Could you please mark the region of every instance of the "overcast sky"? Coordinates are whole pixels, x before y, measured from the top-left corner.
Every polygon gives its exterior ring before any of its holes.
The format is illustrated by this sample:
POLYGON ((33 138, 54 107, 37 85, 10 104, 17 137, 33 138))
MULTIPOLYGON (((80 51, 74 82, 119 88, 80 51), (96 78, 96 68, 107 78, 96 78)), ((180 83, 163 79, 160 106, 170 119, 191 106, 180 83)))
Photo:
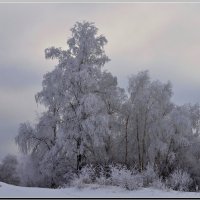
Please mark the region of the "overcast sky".
POLYGON ((174 94, 173 100, 178 104, 200 102, 200 4, 140 4, 135 4, 0 4, 0 116, 0 159, 8 153, 17 153, 17 149, 14 143, 14 138, 17 134, 19 123, 27 121, 33 122, 41 108, 36 105, 34 95, 41 90, 41 85, 43 74, 53 69, 55 63, 51 61, 46 61, 44 57, 44 49, 51 46, 67 48, 66 42, 70 35, 70 29, 76 21, 81 21, 86 20, 94 22, 99 29, 99 33, 104 34, 108 40, 106 51, 111 60, 106 66, 107 69, 117 76, 120 86, 127 87, 127 77, 139 71, 149 69, 152 79, 159 79, 164 82, 168 80, 172 81, 174 94))

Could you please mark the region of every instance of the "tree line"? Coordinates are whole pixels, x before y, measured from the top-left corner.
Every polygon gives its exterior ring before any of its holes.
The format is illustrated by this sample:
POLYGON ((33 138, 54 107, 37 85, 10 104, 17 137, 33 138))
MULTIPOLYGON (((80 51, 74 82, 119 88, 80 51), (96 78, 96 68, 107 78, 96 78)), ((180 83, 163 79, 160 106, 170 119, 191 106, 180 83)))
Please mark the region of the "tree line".
POLYGON ((113 178, 112 172, 121 169, 136 170, 138 174, 144 174, 151 168, 161 182, 171 183, 173 189, 181 189, 181 180, 185 179, 186 189, 191 191, 198 190, 200 183, 200 148, 199 129, 200 109, 199 104, 176 105, 171 99, 173 94, 171 82, 163 83, 158 80, 151 80, 150 76, 148 71, 142 71, 135 75, 130 76, 128 80, 128 90, 119 87, 116 77, 102 67, 110 60, 103 49, 108 40, 102 35, 98 35, 98 30, 94 24, 89 22, 77 22, 71 30, 72 36, 67 40, 68 50, 52 47, 45 50, 45 59, 56 59, 58 62, 54 69, 43 76, 42 90, 35 95, 36 102, 45 106, 45 111, 40 114, 36 124, 24 123, 20 124, 18 134, 15 140, 23 156, 18 161, 12 156, 6 157, 0 166, 0 181, 9 182, 20 185, 56 188, 67 184, 76 178, 80 178, 87 167, 93 169, 94 175, 93 180, 102 173, 105 179, 113 178), (17 174, 10 180, 4 176, 9 170, 3 170, 10 162, 17 174))

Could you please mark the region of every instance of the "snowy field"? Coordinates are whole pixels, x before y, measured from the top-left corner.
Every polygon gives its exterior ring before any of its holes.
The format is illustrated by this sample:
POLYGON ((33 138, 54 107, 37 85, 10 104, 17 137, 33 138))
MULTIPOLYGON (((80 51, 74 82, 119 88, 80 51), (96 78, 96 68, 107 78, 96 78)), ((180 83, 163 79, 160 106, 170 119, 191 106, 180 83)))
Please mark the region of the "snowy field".
POLYGON ((132 191, 128 191, 124 189, 117 187, 109 186, 105 186, 91 185, 81 189, 75 188, 76 187, 61 189, 57 189, 35 188, 29 188, 9 185, 4 183, 0 183, 0 198, 18 197, 19 198, 43 197, 50 198, 56 197, 61 198, 79 198, 83 197, 88 198, 119 198, 152 198, 156 197, 161 198, 200 198, 200 193, 190 192, 181 192, 165 190, 163 191, 151 188, 146 188, 138 190, 132 191))

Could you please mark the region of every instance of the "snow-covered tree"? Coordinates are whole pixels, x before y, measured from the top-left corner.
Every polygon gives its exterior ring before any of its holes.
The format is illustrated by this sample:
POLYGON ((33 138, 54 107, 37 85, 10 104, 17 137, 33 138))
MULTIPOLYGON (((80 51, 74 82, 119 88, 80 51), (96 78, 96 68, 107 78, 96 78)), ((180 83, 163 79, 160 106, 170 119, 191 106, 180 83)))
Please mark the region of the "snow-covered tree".
MULTIPOLYGON (((132 149, 133 155, 133 161, 137 161, 136 162, 138 166, 141 171, 145 169, 146 165, 150 162, 150 157, 151 157, 149 149, 151 146, 155 147, 156 140, 158 137, 155 128, 156 130, 164 117, 171 111, 172 107, 170 100, 172 94, 171 87, 170 83, 164 84, 158 81, 151 81, 147 70, 139 73, 135 76, 130 77, 129 82, 129 86, 128 90, 130 95, 129 104, 129 111, 128 115, 130 116, 130 122, 131 126, 129 128, 129 139, 131 144, 130 148, 132 149)), ((160 148, 157 144, 155 148, 160 148)), ((161 144, 160 146, 162 149, 163 147, 161 144)))
MULTIPOLYGON (((76 167, 78 171, 80 169, 82 164, 88 160, 95 163, 98 156, 100 160, 108 161, 104 154, 102 157, 102 145, 105 146, 105 150, 108 151, 108 146, 105 141, 108 139, 111 132, 110 124, 111 122, 110 115, 114 115, 115 110, 116 108, 112 105, 117 104, 108 99, 113 95, 108 93, 112 92, 116 95, 118 91, 116 78, 113 77, 110 73, 102 72, 102 68, 105 63, 109 61, 108 57, 106 56, 103 48, 107 41, 105 37, 96 35, 98 30, 93 23, 84 22, 82 23, 76 23, 73 29, 71 29, 73 37, 68 40, 69 49, 66 51, 64 56, 58 56, 59 62, 58 67, 63 70, 63 87, 64 89, 62 93, 64 97, 62 99, 63 101, 61 113, 63 121, 62 126, 62 132, 65 142, 72 148, 69 153, 74 154, 69 157, 75 157, 76 167), (97 151, 99 147, 101 151, 97 151)), ((55 51, 55 47, 45 51, 50 55, 54 55, 55 51)))
MULTIPOLYGON (((28 123, 21 124, 16 141, 23 153, 30 153, 35 161, 39 165, 40 173, 46 174, 46 181, 51 179, 52 187, 56 184, 53 177, 57 170, 53 167, 54 163, 61 164, 66 167, 66 162, 70 163, 73 170, 79 171, 85 163, 106 163, 110 161, 111 157, 111 146, 113 134, 117 130, 115 125, 117 118, 117 113, 124 96, 124 90, 117 87, 117 79, 108 72, 102 70, 103 65, 109 60, 104 51, 104 46, 107 42, 106 38, 102 35, 97 35, 98 30, 93 23, 85 22, 81 23, 77 22, 71 30, 73 35, 67 42, 69 48, 65 52, 60 48, 52 47, 44 51, 47 59, 57 59, 58 63, 53 71, 46 74, 43 81, 43 88, 41 92, 37 93, 36 98, 37 103, 41 103, 46 107, 46 111, 41 116, 37 124, 33 127, 28 123), (48 173, 52 175, 52 178, 47 178, 48 173)), ((60 165, 61 174, 67 171, 60 165)))
POLYGON ((17 172, 18 162, 16 156, 11 155, 7 155, 2 161, 2 163, 0 165, 0 182, 4 182, 9 184, 18 185, 19 183, 19 177, 17 172))

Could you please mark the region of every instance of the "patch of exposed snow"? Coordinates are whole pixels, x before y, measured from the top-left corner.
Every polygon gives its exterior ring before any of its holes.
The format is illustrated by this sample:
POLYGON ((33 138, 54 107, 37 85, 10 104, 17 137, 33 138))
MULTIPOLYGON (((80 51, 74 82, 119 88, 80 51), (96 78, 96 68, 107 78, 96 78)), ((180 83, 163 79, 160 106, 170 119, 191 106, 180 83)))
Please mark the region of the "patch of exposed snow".
POLYGON ((119 187, 111 186, 101 186, 93 184, 94 185, 88 185, 84 187, 80 188, 74 187, 58 189, 37 188, 29 187, 22 187, 10 185, 1 182, 0 185, 0 198, 14 198, 12 197, 21 198, 38 198, 42 197, 51 198, 87 198, 156 198, 154 197, 163 198, 200 198, 200 193, 198 192, 181 192, 170 190, 160 190, 152 188, 143 188, 138 190, 130 191, 124 189, 119 187))

